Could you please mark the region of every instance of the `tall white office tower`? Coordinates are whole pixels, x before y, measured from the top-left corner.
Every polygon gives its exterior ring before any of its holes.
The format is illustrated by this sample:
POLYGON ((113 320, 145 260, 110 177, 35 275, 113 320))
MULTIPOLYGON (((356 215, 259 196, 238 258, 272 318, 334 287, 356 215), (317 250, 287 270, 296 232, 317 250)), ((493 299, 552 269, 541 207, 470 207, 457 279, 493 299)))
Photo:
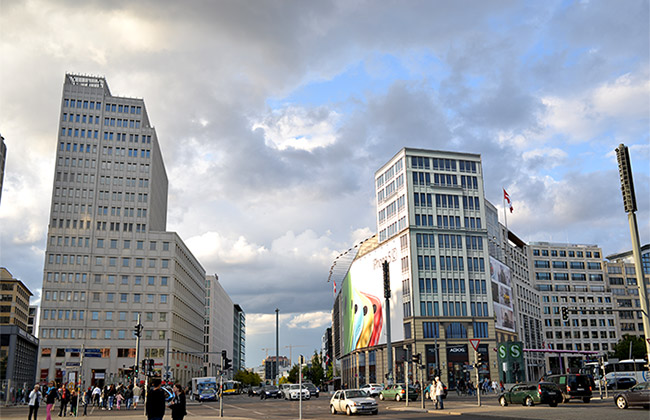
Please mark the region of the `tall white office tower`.
POLYGON ((182 383, 201 372, 203 361, 203 318, 205 291, 205 271, 176 233, 166 231, 168 180, 155 129, 150 123, 143 99, 112 96, 105 78, 66 74, 62 97, 51 208, 49 221, 39 328, 41 340, 38 379, 68 383, 82 380, 84 386, 132 381, 137 351, 140 359, 154 359, 154 374, 166 375, 182 383), (138 349, 133 333, 139 314, 143 328, 138 349))

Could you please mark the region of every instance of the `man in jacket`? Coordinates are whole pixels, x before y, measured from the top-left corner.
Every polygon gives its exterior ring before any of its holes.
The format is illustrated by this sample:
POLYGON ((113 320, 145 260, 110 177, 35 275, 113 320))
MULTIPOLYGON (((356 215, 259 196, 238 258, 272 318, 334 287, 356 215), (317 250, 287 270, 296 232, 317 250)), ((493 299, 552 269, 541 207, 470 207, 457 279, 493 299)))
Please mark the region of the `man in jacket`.
POLYGON ((37 414, 40 403, 42 399, 42 395, 40 391, 40 387, 37 383, 32 390, 29 395, 29 411, 28 420, 32 420, 32 415, 34 416, 34 420, 37 420, 37 414))
POLYGON ((444 409, 443 399, 444 393, 444 386, 442 382, 439 377, 435 376, 435 392, 436 398, 435 405, 435 409, 438 409, 438 405, 441 410, 444 409))
POLYGON ((157 378, 153 378, 152 383, 153 389, 150 390, 146 396, 145 407, 148 420, 162 420, 165 412, 165 392, 161 388, 161 379, 157 378))

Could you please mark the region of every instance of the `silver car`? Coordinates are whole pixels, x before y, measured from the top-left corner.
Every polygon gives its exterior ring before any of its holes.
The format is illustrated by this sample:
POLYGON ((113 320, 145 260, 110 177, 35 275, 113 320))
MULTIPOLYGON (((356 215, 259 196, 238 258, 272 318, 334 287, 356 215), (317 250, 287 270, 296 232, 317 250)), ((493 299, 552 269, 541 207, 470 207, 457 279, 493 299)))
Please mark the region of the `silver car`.
POLYGON ((330 401, 330 410, 333 415, 339 412, 344 412, 348 415, 360 413, 370 413, 374 415, 378 414, 378 403, 372 398, 367 396, 367 392, 360 389, 352 389, 348 390, 342 390, 336 391, 330 401))

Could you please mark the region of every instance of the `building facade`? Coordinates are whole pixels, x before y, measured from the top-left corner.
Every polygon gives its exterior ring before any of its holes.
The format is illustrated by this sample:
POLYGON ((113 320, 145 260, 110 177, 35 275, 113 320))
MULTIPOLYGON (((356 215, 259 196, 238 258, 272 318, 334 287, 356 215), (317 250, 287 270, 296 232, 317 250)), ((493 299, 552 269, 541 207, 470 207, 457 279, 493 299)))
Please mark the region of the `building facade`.
MULTIPOLYGON (((614 307, 618 309, 616 313, 617 317, 617 324, 620 336, 626 335, 633 335, 641 337, 645 336, 644 332, 638 282, 640 276, 637 275, 631 250, 623 253, 614 254, 607 256, 605 263, 607 283, 611 289, 614 301, 614 307)), ((641 247, 642 268, 644 272, 644 276, 647 287, 650 285, 650 243, 641 247)))
POLYGON ((233 372, 237 372, 240 370, 245 369, 245 335, 246 331, 245 324, 245 313, 239 304, 235 304, 233 314, 233 355, 232 360, 233 372))
MULTIPOLYGON (((498 221, 498 211, 490 202, 486 200, 486 212, 488 231, 488 246, 490 255, 494 260, 492 270, 499 264, 504 264, 509 268, 504 272, 511 280, 511 288, 499 281, 494 282, 493 293, 498 290, 500 294, 493 296, 496 306, 506 310, 513 308, 515 324, 516 337, 512 335, 511 331, 502 329, 497 326, 496 330, 498 342, 513 340, 522 341, 526 350, 543 350, 544 345, 539 293, 535 288, 529 271, 528 252, 528 245, 511 231, 498 221), (510 305, 504 305, 508 299, 512 301, 510 305)), ((543 352, 533 351, 524 351, 524 356, 526 379, 533 380, 540 378, 545 373, 545 360, 543 352)))
POLYGON ((81 378, 85 385, 124 382, 132 379, 134 365, 144 358, 154 359, 156 373, 163 374, 168 368, 173 379, 185 383, 201 372, 203 343, 203 311, 205 296, 205 271, 176 233, 166 231, 168 181, 155 129, 151 125, 143 99, 112 96, 104 78, 66 74, 62 95, 52 199, 45 260, 39 328, 42 341, 39 362, 39 381, 73 382, 81 378), (135 347, 134 329, 139 314, 144 328, 139 348, 135 347), (80 356, 83 351, 85 355, 82 369, 80 356))
MULTIPOLYGON (((462 381, 476 381, 475 372, 467 368, 475 360, 476 352, 469 342, 470 338, 480 340, 478 347, 483 362, 479 369, 480 378, 498 378, 495 355, 488 350, 496 347, 496 314, 492 299, 482 167, 480 155, 404 148, 375 173, 378 235, 363 243, 344 280, 334 305, 333 316, 334 351, 336 357, 341 359, 342 383, 357 386, 367 382, 384 381, 388 364, 386 351, 387 333, 385 326, 390 323, 394 363, 394 380, 403 382, 408 368, 410 380, 430 381, 438 373, 452 390, 462 381), (382 264, 385 260, 389 263, 391 296, 390 301, 390 320, 387 316, 382 285, 382 264), (419 353, 426 368, 423 377, 418 378, 404 362, 419 353)), ((514 332, 514 328, 501 322, 501 326, 514 332)), ((504 321, 502 312, 497 320, 504 321)))
POLYGON ((39 341, 32 333, 28 332, 29 308, 29 300, 32 295, 31 291, 19 280, 14 278, 6 268, 0 266, 0 383, 5 396, 13 389, 21 388, 28 389, 34 385, 36 377, 36 365, 39 341))
POLYGON ((610 351, 620 338, 616 324, 616 315, 610 310, 613 302, 611 290, 606 283, 601 249, 595 245, 566 244, 542 242, 531 242, 529 246, 529 268, 534 277, 535 287, 539 293, 541 302, 545 348, 560 351, 556 353, 546 353, 546 363, 549 370, 555 373, 579 368, 582 359, 594 357, 599 353, 610 351), (562 308, 567 308, 567 319, 563 319, 562 308))

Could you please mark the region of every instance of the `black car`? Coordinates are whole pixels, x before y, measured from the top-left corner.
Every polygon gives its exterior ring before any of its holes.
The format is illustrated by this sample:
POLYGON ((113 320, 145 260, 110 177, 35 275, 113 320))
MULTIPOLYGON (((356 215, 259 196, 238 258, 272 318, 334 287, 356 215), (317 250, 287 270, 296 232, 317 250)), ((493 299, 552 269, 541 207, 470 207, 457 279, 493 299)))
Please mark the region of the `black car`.
POLYGON ((548 404, 552 407, 556 407, 563 399, 562 392, 557 385, 551 382, 527 382, 513 385, 509 390, 501 393, 498 397, 499 404, 504 407, 510 404, 521 404, 527 406, 532 406, 538 404, 548 404))
POLYGON ((313 397, 319 398, 319 389, 312 383, 303 383, 303 386, 309 390, 310 394, 310 398, 313 397))
POLYGON ((546 377, 545 381, 554 383, 561 389, 563 396, 563 402, 568 402, 572 399, 580 399, 585 403, 589 403, 592 397, 592 389, 595 385, 592 377, 588 375, 574 374, 560 374, 558 375, 551 375, 546 377))
POLYGON ((636 385, 636 380, 631 377, 621 377, 619 378, 615 378, 607 381, 607 388, 610 389, 623 390, 631 388, 636 385))
POLYGON ((257 386, 253 386, 248 389, 248 396, 251 397, 259 396, 261 392, 262 388, 263 387, 257 386))
POLYGON ((281 395, 278 388, 276 386, 270 385, 266 385, 268 386, 263 386, 261 390, 260 391, 260 395, 261 399, 275 398, 276 399, 281 398, 281 395))
POLYGON ((650 382, 642 382, 630 389, 619 393, 614 398, 615 403, 618 408, 623 409, 627 408, 630 406, 637 405, 642 406, 647 409, 650 408, 650 382))

